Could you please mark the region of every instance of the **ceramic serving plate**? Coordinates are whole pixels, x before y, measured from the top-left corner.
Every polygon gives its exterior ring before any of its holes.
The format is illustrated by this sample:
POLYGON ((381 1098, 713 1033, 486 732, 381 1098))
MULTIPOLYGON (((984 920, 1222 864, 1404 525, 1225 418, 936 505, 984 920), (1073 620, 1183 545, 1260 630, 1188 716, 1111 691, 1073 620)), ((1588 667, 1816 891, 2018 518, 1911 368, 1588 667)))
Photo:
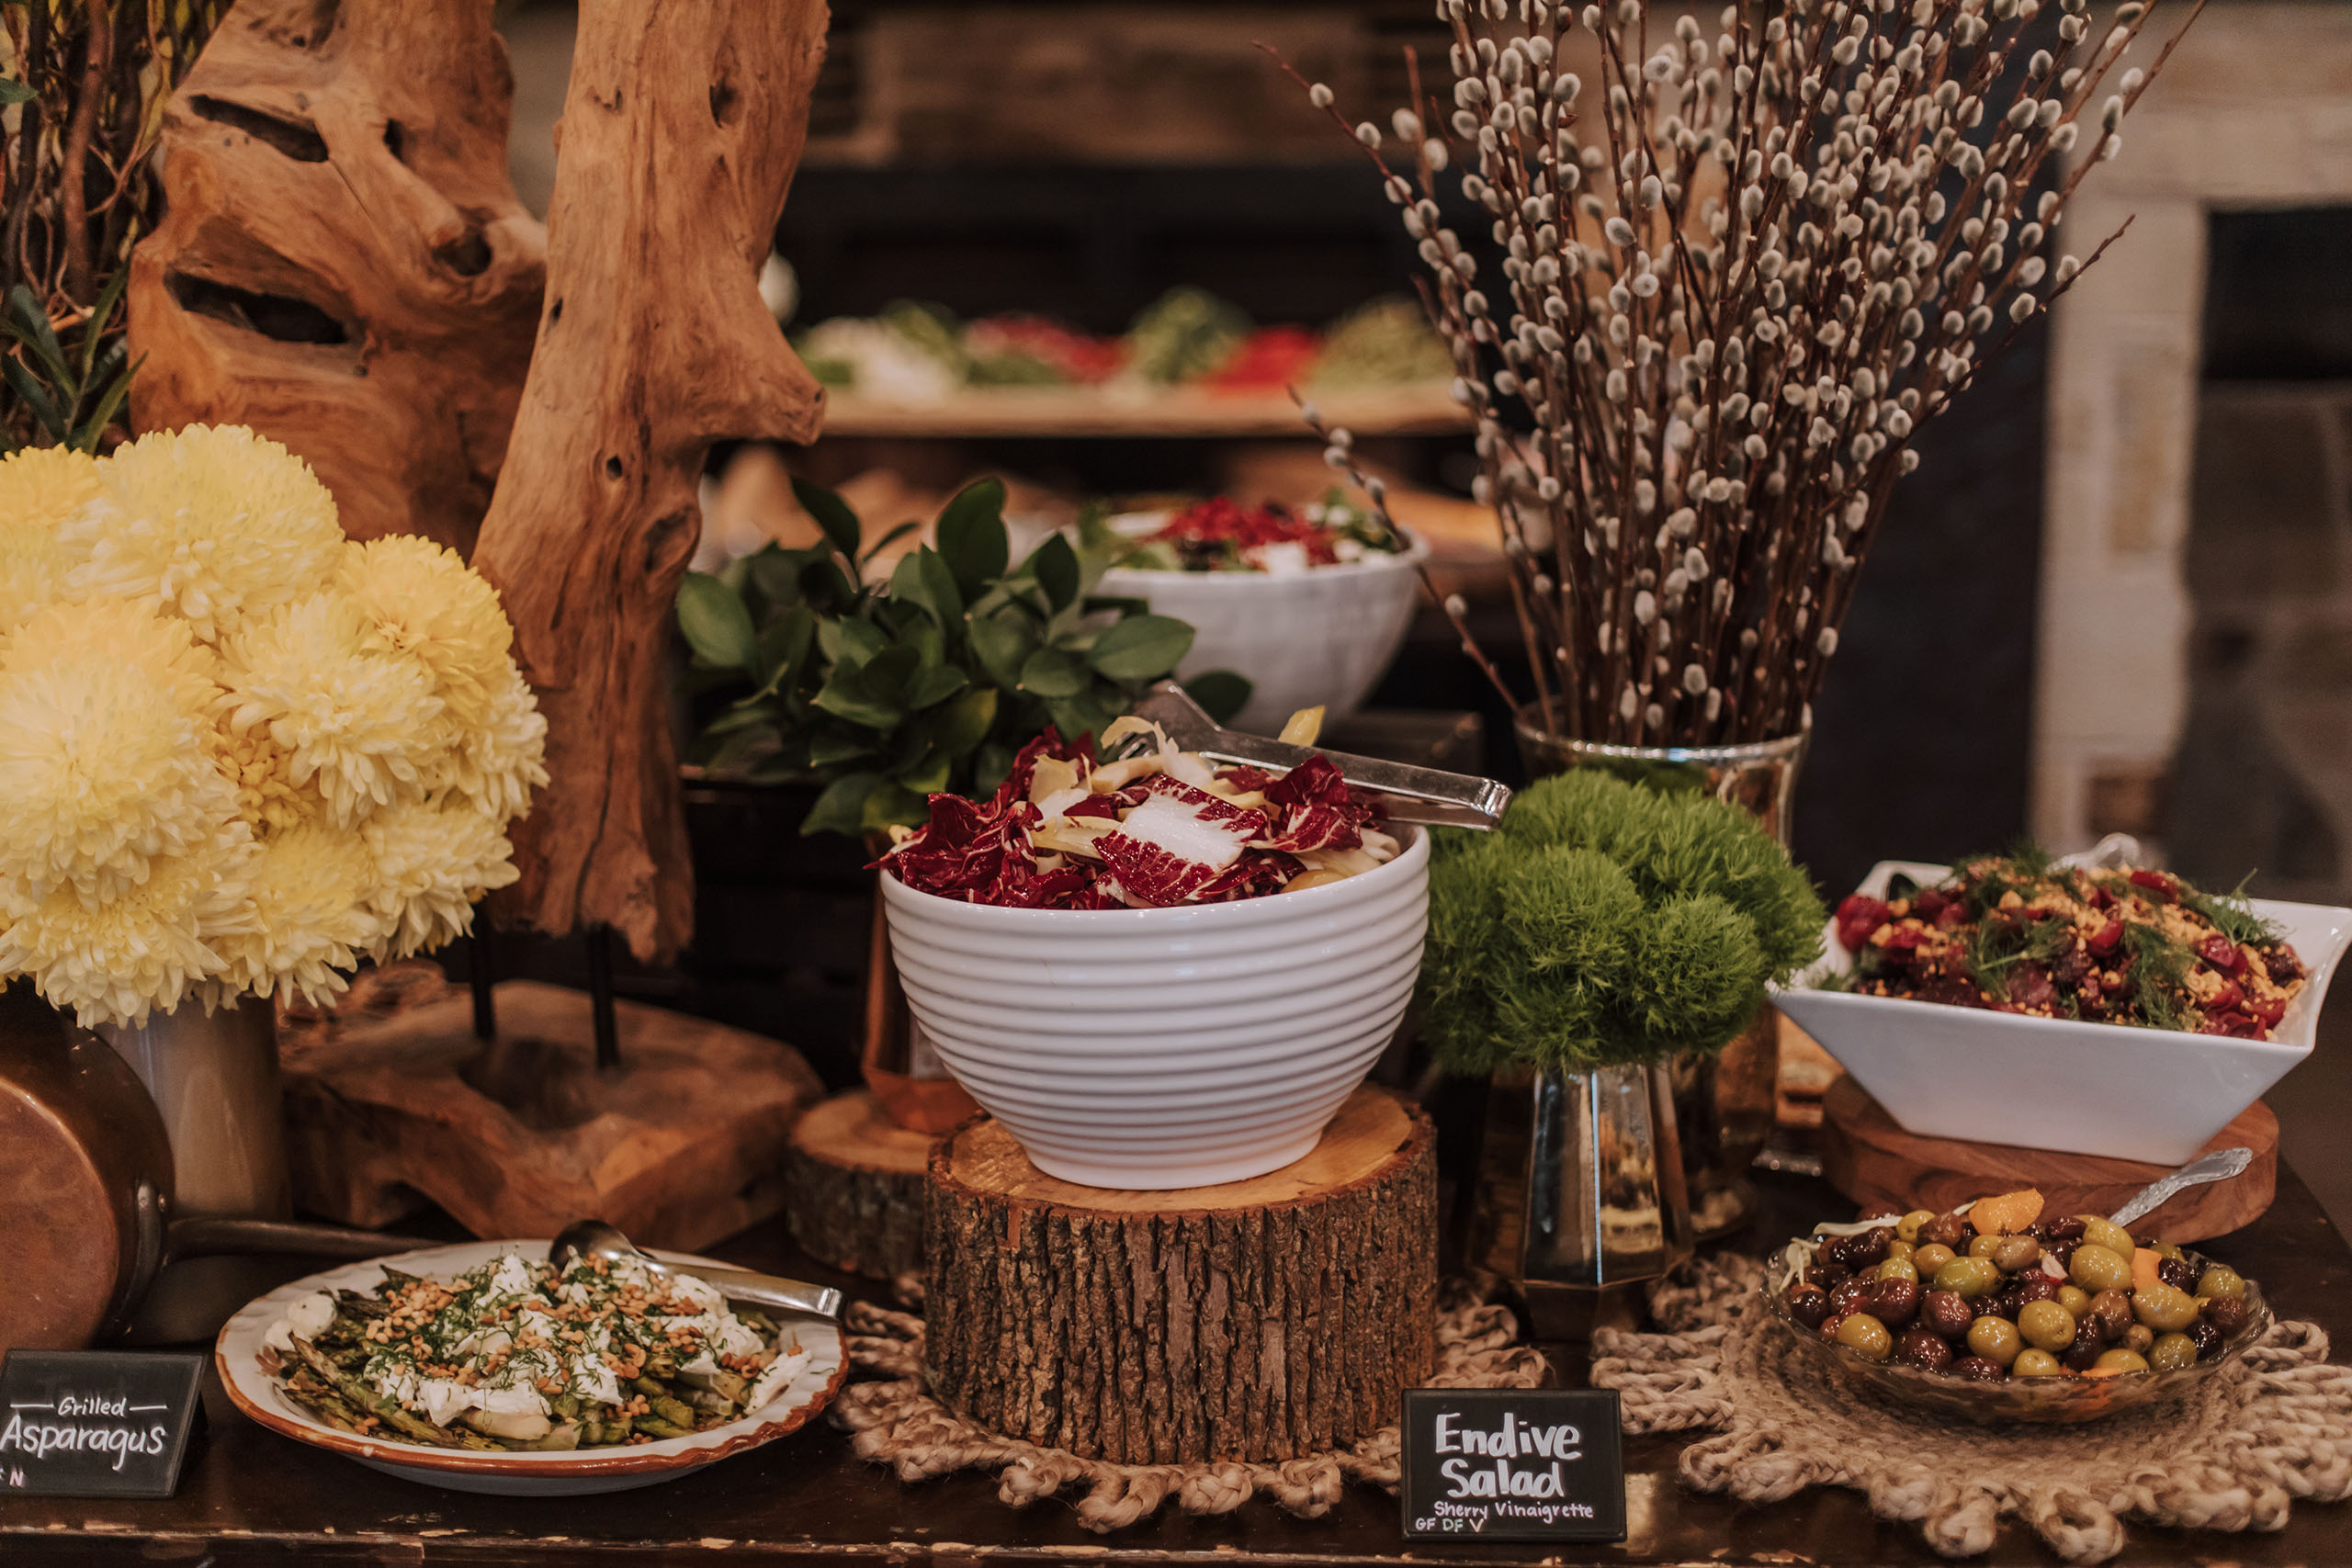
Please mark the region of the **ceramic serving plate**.
MULTIPOLYGON (((437 1449, 348 1432, 328 1426, 285 1396, 260 1361, 265 1335, 294 1298, 313 1292, 373 1291, 386 1267, 429 1278, 449 1279, 508 1250, 544 1259, 549 1244, 540 1241, 458 1243, 330 1269, 276 1290, 248 1304, 225 1325, 216 1343, 216 1364, 232 1401, 243 1415, 287 1437, 342 1454, 387 1473, 452 1489, 497 1495, 554 1496, 618 1491, 655 1484, 784 1437, 813 1419, 829 1404, 845 1378, 846 1365, 839 1327, 828 1319, 796 1315, 792 1325, 810 1363, 767 1406, 732 1423, 688 1437, 638 1445, 559 1452, 495 1452, 437 1449)), ((659 1251, 653 1256, 680 1267, 727 1267, 711 1258, 659 1251)))
MULTIPOLYGON (((2195 1157, 2225 1125, 2311 1054, 2328 985, 2352 938, 2352 909, 2252 899, 2253 911, 2284 928, 2310 976, 2267 1042, 1996 1012, 1939 1003, 1813 989, 1824 974, 1849 972, 1854 962, 1829 924, 1825 962, 1774 997, 1775 1004, 1846 1068, 1909 1132, 2176 1166, 2195 1157)), ((1949 874, 1948 866, 1888 861, 1876 866, 1859 890, 1881 897, 1897 873, 1928 886, 1949 874)), ((2116 838, 2072 863, 2106 867, 2137 861, 2137 845, 2116 838)))
MULTIPOLYGON (((1798 1238, 1769 1260, 1760 1291, 1769 1312, 1798 1343, 1795 1353, 1827 1368, 1839 1380, 1891 1400, 1979 1425, 2072 1425, 2090 1422, 2159 1400, 2177 1397, 2240 1359, 2267 1332, 2275 1319, 2256 1283, 2247 1281, 2249 1318, 2214 1358, 2177 1369, 2099 1377, 2012 1378, 2000 1383, 1980 1382, 1891 1360, 1877 1362, 1847 1346, 1828 1341, 1793 1318, 1784 1299, 1787 1288, 1814 1260, 1819 1238, 1798 1238)), ((2186 1249, 2182 1255, 2200 1269, 2211 1260, 2186 1249)))

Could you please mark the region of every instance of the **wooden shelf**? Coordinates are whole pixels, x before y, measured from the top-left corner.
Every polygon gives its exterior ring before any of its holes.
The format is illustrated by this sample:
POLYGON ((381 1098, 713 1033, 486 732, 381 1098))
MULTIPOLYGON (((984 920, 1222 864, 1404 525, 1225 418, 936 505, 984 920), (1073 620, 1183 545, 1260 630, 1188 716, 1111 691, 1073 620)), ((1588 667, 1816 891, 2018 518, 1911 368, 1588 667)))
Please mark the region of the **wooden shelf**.
MULTIPOLYGON (((931 439, 1032 437, 1308 437, 1309 434, 1288 393, 1278 390, 1226 390, 1211 388, 1046 387, 968 389, 933 402, 887 401, 845 391, 830 394, 823 427, 825 435, 931 439)), ((1470 422, 1442 382, 1401 387, 1319 391, 1308 394, 1327 423, 1363 436, 1444 434, 1470 429, 1470 422)))

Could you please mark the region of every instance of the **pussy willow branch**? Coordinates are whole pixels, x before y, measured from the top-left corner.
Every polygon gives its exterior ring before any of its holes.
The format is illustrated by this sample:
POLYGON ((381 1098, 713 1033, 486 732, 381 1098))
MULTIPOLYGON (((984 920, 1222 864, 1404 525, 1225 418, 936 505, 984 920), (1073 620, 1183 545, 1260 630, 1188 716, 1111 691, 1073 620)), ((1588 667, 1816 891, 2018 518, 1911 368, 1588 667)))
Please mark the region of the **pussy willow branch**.
POLYGON ((2124 70, 2118 92, 2098 96, 2155 7, 2128 0, 2095 44, 2084 0, 1794 0, 1766 10, 1732 6, 1713 39, 1687 15, 1652 49, 1646 0, 1574 8, 1544 0, 1440 0, 1451 31, 1455 108, 1442 123, 1413 109, 1352 126, 1319 85, 1306 90, 1365 149, 1429 270, 1422 299, 1455 364, 1454 394, 1475 419, 1482 471, 1473 491, 1496 510, 1541 720, 1557 734, 1629 743, 1708 744, 1768 739, 1803 728, 1896 479, 1916 467, 1915 433, 1975 378, 1996 321, 2008 317, 1997 350, 2071 285, 2081 265, 2050 259, 2053 226, 2090 167, 2120 149, 2117 130, 2204 3, 2199 0, 2148 71, 2124 70), (1438 207, 1438 177, 1448 171, 1491 223, 1501 278, 1490 283, 1438 207), (1563 59, 1580 28, 1600 49, 1596 129, 1578 118, 1586 89, 1563 59), (2033 194, 2051 161, 2075 148, 2094 102, 2097 141, 2060 186, 2033 194), (1382 154, 1392 135, 1412 160, 1409 182, 1382 154))

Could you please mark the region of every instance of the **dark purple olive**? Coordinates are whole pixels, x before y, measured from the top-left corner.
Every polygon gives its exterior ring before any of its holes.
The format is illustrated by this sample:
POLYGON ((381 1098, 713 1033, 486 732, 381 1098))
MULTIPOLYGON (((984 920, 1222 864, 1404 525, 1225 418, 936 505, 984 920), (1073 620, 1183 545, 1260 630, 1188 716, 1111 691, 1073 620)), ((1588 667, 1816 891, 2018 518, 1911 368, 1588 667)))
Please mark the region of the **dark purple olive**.
POLYGON ((1848 1314, 1834 1311, 1825 1319, 1817 1331, 1820 1337, 1826 1342, 1836 1343, 1838 1328, 1848 1314))
POLYGON ((1953 1359, 1951 1348, 1947 1341, 1925 1328, 1915 1326, 1905 1331, 1895 1346, 1894 1359, 1932 1373, 1941 1373, 1948 1370, 1953 1359))
POLYGON ((2013 1281, 2008 1287, 2002 1290, 1989 1299, 1978 1302, 1978 1313, 1980 1316, 1989 1314, 2015 1321, 2023 1303, 2013 1281))
POLYGON ((2008 1372, 1995 1361, 1980 1356, 1970 1355, 1959 1358, 1952 1361, 1949 1370, 1951 1374, 1973 1381, 1996 1382, 2007 1380, 2008 1372))
POLYGON ((1866 1310, 1889 1327, 1898 1329, 1911 1322, 1918 1308, 1920 1292, 1917 1280, 1898 1277, 1879 1280, 1873 1286, 1866 1310))
POLYGON ((2060 1282, 2036 1268, 2019 1275, 2013 1288, 2019 1308, 2035 1302, 2056 1300, 2060 1288, 2060 1282))
POLYGON ((1856 1215, 1857 1221, 1891 1220, 1899 1219, 1904 1211, 1894 1204, 1883 1202, 1873 1202, 1863 1207, 1856 1215))
POLYGON ((1808 1329, 1818 1329, 1830 1314, 1831 1307, 1827 1292, 1817 1286, 1800 1281, 1792 1283, 1785 1293, 1784 1301, 1792 1318, 1808 1329))
POLYGON ((2183 1292, 2193 1291, 2197 1277, 2196 1269, 2184 1259, 2166 1258, 2159 1260, 2156 1271, 2161 1281, 2183 1292))
POLYGON ((1955 1213, 1944 1213, 1924 1223, 1918 1232, 1918 1245, 1940 1244, 1951 1248, 1957 1254, 1965 1255, 1974 1233, 1973 1227, 1965 1217, 1955 1213))
POLYGON ((2241 1296, 2216 1296, 2206 1299, 2203 1303, 2202 1321, 2210 1325, 2225 1337, 2237 1333, 2251 1317, 2251 1310, 2245 1297, 2241 1296))
POLYGON ((2079 1242, 2086 1233, 2086 1223, 2080 1218, 2064 1217, 2044 1222, 2034 1227, 2034 1233, 2045 1242, 2079 1242))
POLYGON ((2193 1323, 2184 1331, 2196 1346, 2199 1360, 2211 1360, 2220 1354, 2226 1337, 2224 1332, 2209 1320, 2201 1318, 2193 1323))
POLYGON ((1806 1282, 1815 1285, 1826 1291, 1832 1289, 1852 1276, 1852 1270, 1841 1265, 1824 1261, 1816 1261, 1804 1270, 1804 1278, 1806 1282))
POLYGON ((2062 1269, 2069 1268, 2075 1249, 2081 1245, 2080 1238, 2061 1238, 2052 1239, 2044 1244, 2044 1254, 2054 1260, 2062 1269))
POLYGON ((2096 1319, 2086 1314, 2079 1322, 2075 1339, 2060 1356, 2061 1361, 2069 1369, 2075 1371, 2085 1371, 2096 1365, 2099 1357, 2107 1348, 2105 1337, 2096 1319))
POLYGON ((1919 1304, 1919 1321, 1926 1327, 1948 1339, 1955 1339, 1964 1335, 1975 1314, 1973 1304, 1955 1292, 1930 1290, 1924 1294, 1919 1304))

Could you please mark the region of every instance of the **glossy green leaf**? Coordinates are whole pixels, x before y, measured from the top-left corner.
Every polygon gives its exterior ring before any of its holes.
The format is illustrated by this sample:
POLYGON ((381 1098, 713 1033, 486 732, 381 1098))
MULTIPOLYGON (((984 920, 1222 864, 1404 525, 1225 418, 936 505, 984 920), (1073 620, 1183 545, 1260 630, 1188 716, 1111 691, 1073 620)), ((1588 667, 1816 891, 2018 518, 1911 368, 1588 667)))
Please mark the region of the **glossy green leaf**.
POLYGON ((1074 739, 1082 737, 1099 737, 1123 710, 1114 704, 1102 700, 1090 691, 1069 698, 1049 704, 1049 711, 1056 726, 1067 739, 1074 739))
POLYGON ((0 79, 0 107, 15 105, 31 101, 39 96, 37 90, 26 83, 12 79, 0 79))
POLYGON ((943 665, 932 665, 919 671, 910 682, 905 701, 910 711, 920 711, 944 701, 965 688, 968 682, 962 671, 943 665))
POLYGON ((1067 536, 1057 533, 1049 536, 1023 564, 1022 571, 1033 577, 1045 592, 1052 609, 1056 614, 1070 606, 1079 597, 1080 572, 1079 558, 1067 536))
POLYGON ((941 513, 936 530, 937 547, 967 603, 977 596, 986 585, 1004 575, 1009 558, 1009 541, 1001 517, 1005 491, 1001 480, 991 478, 978 480, 955 496, 941 513))
POLYGON ((1062 649, 1043 648, 1031 654, 1022 667, 1019 683, 1021 689, 1049 699, 1072 697, 1086 689, 1091 680, 1085 660, 1062 649))
POLYGON ((948 756, 957 759, 973 750, 986 737, 996 717, 1000 703, 1000 692, 990 687, 971 687, 942 709, 933 742, 948 756))
POLYGON ((893 644, 878 653, 856 671, 860 688, 876 702, 889 705, 903 712, 913 705, 909 701, 912 682, 923 666, 919 650, 904 644, 893 644))
POLYGON ((861 564, 871 563, 888 547, 911 533, 919 531, 922 525, 918 521, 909 520, 897 525, 888 529, 870 546, 865 548, 860 558, 861 564))
POLYGON ((751 617, 740 596, 714 576, 689 571, 682 581, 675 598, 679 626, 695 656, 708 664, 731 669, 753 670, 757 652, 757 637, 751 617))
POLYGON ((71 430, 48 393, 21 360, 13 355, 0 355, 0 377, 4 377, 8 386, 27 405, 51 439, 61 444, 70 441, 71 430))
POLYGON ((79 392, 79 383, 68 367, 64 352, 38 299, 28 287, 20 283, 11 287, 6 295, 5 324, 8 333, 39 359, 61 394, 71 400, 79 392))
POLYGON ((1183 682, 1183 689, 1217 724, 1228 726, 1246 705, 1254 689, 1253 682, 1232 670, 1203 671, 1183 682))
POLYGON ((795 605, 760 629, 756 639, 754 671, 764 693, 792 683, 813 642, 817 618, 806 605, 795 605))
POLYGON ((811 737, 807 751, 811 768, 827 771, 835 770, 847 763, 872 757, 876 752, 875 737, 868 731, 847 732, 829 728, 811 737))
POLYGON ((929 813, 925 796, 896 782, 885 781, 865 796, 860 815, 860 824, 864 830, 876 831, 896 825, 916 826, 925 821, 929 813))
POLYGON ((837 778, 822 792, 799 829, 804 836, 831 831, 854 836, 864 831, 864 810, 868 795, 888 782, 878 773, 860 771, 837 778))
POLYGON ((130 274, 130 265, 117 267, 84 324, 79 356, 80 381, 85 390, 96 381, 103 382, 104 377, 94 376, 99 345, 105 340, 107 328, 127 288, 130 274))
MULTIPOLYGON (((114 378, 89 415, 73 434, 70 443, 79 450, 93 453, 97 451, 101 437, 126 397, 134 376, 146 358, 143 355, 139 362, 125 368, 114 378)), ((107 356, 109 362, 119 356, 121 346, 119 343, 107 356)))
POLYGON ((954 626, 964 614, 964 600, 949 567, 938 553, 925 546, 902 557, 889 581, 890 599, 922 606, 943 626, 954 626))
POLYGON ((926 755, 919 767, 899 775, 897 782, 910 791, 922 795, 948 792, 954 759, 934 748, 926 755))
POLYGON ((861 542, 862 527, 855 514, 842 497, 831 490, 796 477, 791 481, 796 499, 815 522, 834 548, 854 561, 861 542))
POLYGON ((833 624, 835 627, 833 645, 828 651, 837 664, 849 669, 861 668, 889 647, 889 638, 884 631, 870 622, 858 619, 844 619, 833 624))
POLYGON ((1094 669, 1117 681, 1155 680, 1170 673, 1191 648, 1194 630, 1183 621, 1162 615, 1148 615, 1126 617, 1102 631, 1088 656, 1094 669))
POLYGON ((1021 622, 1009 618, 982 618, 976 615, 967 617, 970 644, 984 671, 997 685, 1009 690, 1019 685, 1023 665, 1036 646, 1036 637, 1021 622))
POLYGON ((884 731, 897 725, 904 716, 903 707, 889 699, 874 695, 865 684, 863 670, 852 671, 837 667, 812 701, 812 705, 849 722, 884 731))

